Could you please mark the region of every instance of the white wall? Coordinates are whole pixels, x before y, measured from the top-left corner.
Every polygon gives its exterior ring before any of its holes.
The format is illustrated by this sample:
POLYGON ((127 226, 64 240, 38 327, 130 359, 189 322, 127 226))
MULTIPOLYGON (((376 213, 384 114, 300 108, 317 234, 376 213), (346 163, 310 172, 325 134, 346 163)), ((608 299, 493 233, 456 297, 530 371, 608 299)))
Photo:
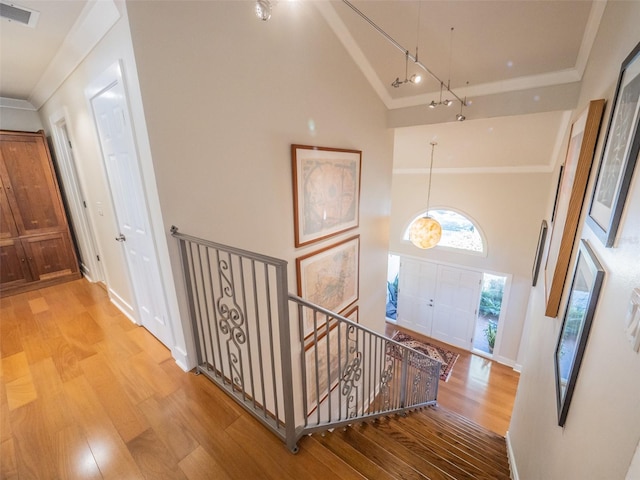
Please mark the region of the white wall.
MULTIPOLYGON (((270 22, 261 22, 255 16, 251 2, 153 2, 135 1, 127 4, 165 230, 173 224, 186 233, 284 259, 289 262, 289 290, 296 292, 295 258, 354 234, 360 234, 360 322, 381 332, 384 327, 385 289, 392 154, 392 134, 385 126, 385 108, 311 2, 278 2, 270 22), (292 180, 290 147, 292 143, 363 150, 360 228, 332 239, 298 249, 294 248, 292 180)), ((170 246, 177 284, 182 282, 176 245, 170 246)))
MULTIPOLYGON (((640 355, 633 353, 624 336, 623 324, 632 289, 640 285, 640 168, 636 166, 615 248, 605 248, 586 225, 581 228, 578 236, 588 239, 606 272, 604 282, 565 427, 557 427, 557 418, 553 356, 562 317, 555 319, 544 317, 544 288, 541 284, 532 290, 528 321, 528 345, 509 432, 519 479, 604 479, 624 479, 640 437, 640 381, 640 355)), ((621 63, 639 41, 640 2, 609 2, 585 73, 579 104, 574 113, 574 120, 592 99, 605 98, 609 100, 603 126, 607 126, 615 87, 621 63)), ((606 128, 601 128, 586 204, 590 199, 597 165, 601 154, 606 128)), ((566 291, 560 312, 566 301, 566 291)))
POLYGON ((35 132, 43 129, 43 125, 37 112, 35 109, 31 110, 20 108, 14 108, 0 105, 0 129, 5 130, 26 131, 35 132))
MULTIPOLYGON (((127 92, 144 185, 149 203, 149 212, 159 252, 164 284, 172 322, 181 327, 166 248, 166 232, 160 218, 155 181, 150 156, 134 56, 125 3, 117 2, 121 17, 106 35, 46 102, 39 112, 46 131, 50 134, 49 120, 52 114, 56 114, 65 109, 69 116, 66 120, 71 140, 74 145, 74 154, 81 183, 88 200, 88 216, 95 235, 99 254, 103 262, 110 297, 130 316, 135 315, 133 294, 121 245, 113 239, 119 232, 106 178, 98 139, 90 107, 85 95, 85 89, 118 60, 122 62, 125 87, 127 92)), ((181 329, 174 329, 174 341, 170 347, 177 362, 184 368, 188 367, 185 342, 181 329)))
MULTIPOLYGON (((486 237, 487 256, 477 256, 438 249, 420 250, 401 238, 410 221, 426 208, 428 175, 408 174, 393 174, 390 245, 391 251, 439 262, 444 262, 486 271, 513 274, 508 307, 501 328, 502 339, 494 354, 500 361, 513 365, 517 360, 531 282, 531 271, 536 249, 540 225, 547 211, 547 201, 553 178, 552 174, 540 173, 512 174, 433 174, 431 190, 430 208, 449 207, 461 212, 477 222, 486 237)), ((483 159, 477 159, 479 164, 483 164, 483 159)))
POLYGON ((66 80, 56 92, 39 110, 47 135, 51 135, 52 127, 49 123, 50 116, 66 109, 68 131, 74 146, 74 154, 79 177, 88 201, 88 216, 95 233, 99 254, 102 260, 110 293, 117 295, 125 304, 133 305, 133 298, 121 246, 112 240, 117 233, 118 229, 102 162, 99 144, 90 108, 84 93, 85 88, 99 75, 113 63, 126 54, 130 55, 126 39, 127 28, 126 19, 121 18, 110 33, 101 41, 95 49, 66 80))

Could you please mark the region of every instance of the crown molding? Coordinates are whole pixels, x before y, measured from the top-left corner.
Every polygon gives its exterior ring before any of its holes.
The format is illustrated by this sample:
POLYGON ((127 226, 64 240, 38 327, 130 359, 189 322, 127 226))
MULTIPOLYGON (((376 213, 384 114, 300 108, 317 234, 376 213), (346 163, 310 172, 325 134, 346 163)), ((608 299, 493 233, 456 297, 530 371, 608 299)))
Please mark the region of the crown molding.
MULTIPOLYGON (((525 166, 486 167, 471 167, 449 168, 433 168, 433 174, 455 175, 464 174, 525 174, 538 173, 545 174, 550 173, 554 170, 552 165, 529 165, 525 166)), ((429 175, 429 168, 399 168, 392 171, 392 175, 429 175)))
POLYGON ((33 90, 28 100, 38 109, 48 100, 82 61, 120 18, 120 13, 113 0, 89 0, 65 38, 60 49, 54 57, 33 90))
POLYGON ((7 97, 0 97, 0 108, 9 108, 21 110, 36 111, 38 110, 29 102, 25 100, 9 98, 7 97))
MULTIPOLYGON (((456 95, 470 98, 566 84, 581 82, 592 47, 608 0, 592 1, 591 8, 574 68, 552 72, 466 87, 456 87, 456 95)), ((353 37, 349 32, 337 13, 334 6, 329 2, 314 2, 320 12, 343 45, 361 70, 372 87, 389 110, 425 105, 439 98, 440 91, 415 96, 399 98, 392 98, 353 37)))

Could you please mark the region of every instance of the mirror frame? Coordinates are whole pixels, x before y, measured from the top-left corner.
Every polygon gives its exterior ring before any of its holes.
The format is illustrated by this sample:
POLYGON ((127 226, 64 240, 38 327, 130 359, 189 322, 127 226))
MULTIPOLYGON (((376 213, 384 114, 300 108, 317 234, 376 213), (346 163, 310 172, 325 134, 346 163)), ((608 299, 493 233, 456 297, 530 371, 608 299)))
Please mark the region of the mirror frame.
POLYGON ((586 240, 581 239, 578 256, 574 270, 572 283, 565 309, 554 356, 558 418, 558 426, 564 426, 573 394, 591 326, 605 272, 603 268, 586 240), (575 293, 578 289, 578 280, 582 276, 587 284, 588 297, 586 303, 586 307, 578 328, 575 349, 573 350, 563 395, 560 370, 560 359, 566 352, 562 354, 563 337, 568 326, 568 319, 570 310, 575 293))

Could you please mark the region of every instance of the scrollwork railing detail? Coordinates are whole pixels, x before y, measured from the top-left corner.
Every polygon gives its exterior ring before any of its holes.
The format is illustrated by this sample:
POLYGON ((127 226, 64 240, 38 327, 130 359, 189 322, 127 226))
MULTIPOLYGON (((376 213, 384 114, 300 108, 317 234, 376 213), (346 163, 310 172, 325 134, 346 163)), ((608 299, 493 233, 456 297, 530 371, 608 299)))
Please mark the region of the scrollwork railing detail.
POLYGON ((244 386, 244 378, 242 364, 241 360, 242 356, 242 345, 246 344, 245 319, 245 315, 241 308, 236 301, 235 290, 231 276, 232 274, 229 263, 225 259, 220 259, 218 263, 221 285, 221 295, 216 302, 216 306, 219 317, 219 322, 220 332, 226 336, 226 342, 229 365, 232 371, 232 381, 237 387, 242 389, 244 386))

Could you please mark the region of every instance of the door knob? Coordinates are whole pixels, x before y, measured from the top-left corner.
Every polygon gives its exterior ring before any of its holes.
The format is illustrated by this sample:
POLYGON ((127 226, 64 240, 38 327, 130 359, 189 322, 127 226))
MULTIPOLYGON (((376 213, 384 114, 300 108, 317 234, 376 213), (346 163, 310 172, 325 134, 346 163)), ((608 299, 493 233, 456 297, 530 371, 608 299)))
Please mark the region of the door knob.
POLYGON ((115 236, 115 240, 119 242, 122 242, 126 241, 126 238, 124 234, 120 233, 116 238, 115 236))

